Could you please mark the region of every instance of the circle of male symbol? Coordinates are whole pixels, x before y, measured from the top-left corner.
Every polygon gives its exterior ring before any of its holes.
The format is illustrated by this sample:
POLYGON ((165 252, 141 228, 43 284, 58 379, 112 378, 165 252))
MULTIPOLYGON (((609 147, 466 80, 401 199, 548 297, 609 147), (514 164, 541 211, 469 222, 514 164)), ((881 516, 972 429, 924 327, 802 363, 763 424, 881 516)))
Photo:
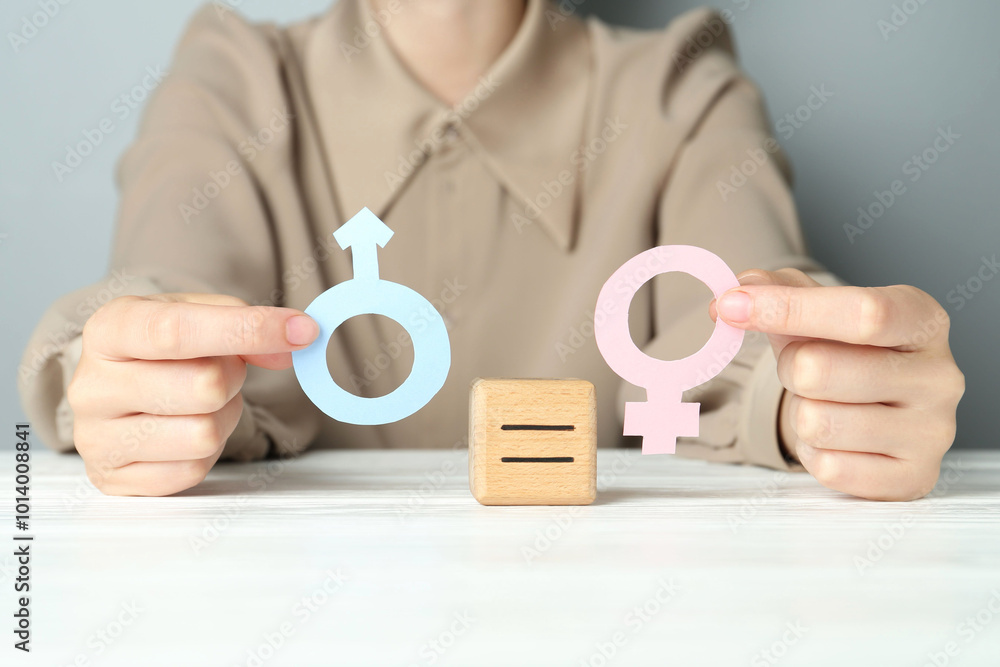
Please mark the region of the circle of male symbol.
POLYGON ((330 288, 315 299, 304 312, 318 322, 320 333, 316 340, 307 348, 292 353, 294 371, 301 386, 312 402, 330 417, 342 422, 361 425, 379 425, 397 421, 413 414, 429 402, 445 383, 451 363, 450 339, 443 318, 434 306, 416 291, 397 283, 380 279, 377 258, 378 247, 384 247, 394 232, 368 209, 364 208, 333 234, 342 249, 352 248, 354 277, 330 288), (374 398, 361 397, 346 391, 333 380, 328 370, 326 353, 329 341, 336 329, 350 318, 364 314, 384 315, 396 321, 407 331, 413 343, 414 360, 409 376, 398 388, 386 395, 374 398))
POLYGON ((700 403, 682 403, 682 392, 706 382, 720 373, 733 359, 741 347, 744 333, 717 318, 713 333, 703 347, 691 356, 677 360, 662 360, 648 356, 635 345, 630 334, 628 313, 632 300, 639 288, 654 277, 669 272, 682 272, 693 276, 710 288, 716 298, 739 285, 737 278, 721 259, 707 250, 695 246, 674 245, 655 247, 634 257, 619 268, 606 282, 599 295, 596 313, 605 314, 602 321, 595 317, 595 337, 600 352, 612 370, 626 381, 646 389, 647 402, 628 402, 625 407, 624 434, 643 436, 642 454, 675 453, 677 436, 698 436, 700 403))

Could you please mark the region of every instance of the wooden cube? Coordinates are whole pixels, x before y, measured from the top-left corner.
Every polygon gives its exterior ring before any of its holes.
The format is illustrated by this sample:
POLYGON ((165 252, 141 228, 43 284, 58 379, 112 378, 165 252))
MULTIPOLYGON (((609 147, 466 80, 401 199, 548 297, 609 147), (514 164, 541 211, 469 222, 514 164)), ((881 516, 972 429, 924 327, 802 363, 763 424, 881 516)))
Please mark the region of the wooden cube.
POLYGON ((483 505, 587 505, 596 498, 596 392, 591 382, 572 379, 481 379, 473 381, 470 398, 469 474, 472 495, 483 505))

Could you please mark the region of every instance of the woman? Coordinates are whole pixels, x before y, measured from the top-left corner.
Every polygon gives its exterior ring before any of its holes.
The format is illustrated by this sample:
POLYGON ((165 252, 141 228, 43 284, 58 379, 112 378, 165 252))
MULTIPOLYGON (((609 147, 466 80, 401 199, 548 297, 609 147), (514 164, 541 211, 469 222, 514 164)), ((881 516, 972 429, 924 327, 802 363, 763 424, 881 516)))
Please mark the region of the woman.
MULTIPOLYGON (((600 284, 624 261, 652 245, 672 243, 705 246, 739 272, 742 285, 706 309, 702 294, 668 276, 657 277, 632 303, 632 337, 652 356, 682 356, 701 346, 716 315, 752 334, 726 371, 694 392, 702 405, 701 436, 679 443, 680 455, 808 471, 828 487, 867 498, 905 500, 929 493, 955 432, 955 409, 965 385, 948 349, 946 313, 931 297, 913 287, 861 288, 841 286, 807 258, 784 167, 755 87, 737 70, 725 21, 706 10, 685 14, 661 32, 640 33, 585 21, 541 0, 341 0, 326 16, 285 28, 248 24, 220 3, 196 14, 120 168, 121 204, 111 270, 117 287, 106 281, 64 297, 49 310, 27 349, 20 383, 26 409, 49 445, 81 452, 94 485, 109 494, 164 495, 197 485, 220 457, 242 460, 297 453, 317 439, 343 447, 461 446, 466 431, 467 385, 476 376, 583 377, 598 385, 600 444, 618 443, 622 429, 615 410, 635 388, 623 387, 600 357, 591 333, 600 284), (380 254, 381 277, 413 287, 436 303, 451 331, 453 363, 446 387, 420 413, 395 424, 362 428, 327 420, 303 395, 290 368, 290 353, 314 341, 318 327, 300 311, 329 286, 351 278, 350 254, 334 246, 330 233, 365 205, 397 232, 380 254), (757 168, 735 187, 729 176, 749 159, 757 168)), ((329 350, 331 369, 349 369, 354 391, 374 393, 406 378, 407 341, 381 320, 370 317, 335 336, 329 350)))

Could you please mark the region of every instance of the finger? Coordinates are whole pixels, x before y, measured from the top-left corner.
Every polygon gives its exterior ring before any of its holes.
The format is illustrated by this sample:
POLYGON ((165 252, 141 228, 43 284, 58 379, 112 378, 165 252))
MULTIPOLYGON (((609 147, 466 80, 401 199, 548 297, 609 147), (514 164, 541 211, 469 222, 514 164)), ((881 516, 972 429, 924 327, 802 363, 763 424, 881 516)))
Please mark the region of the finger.
POLYGON ((228 403, 240 390, 246 377, 246 365, 240 357, 231 356, 181 360, 136 360, 121 362, 98 359, 87 362, 97 367, 87 373, 81 373, 75 382, 72 405, 75 411, 100 417, 111 418, 140 413, 163 415, 207 414, 215 412, 228 403))
POLYGON ((243 299, 231 295, 211 293, 196 293, 186 292, 184 293, 165 293, 149 295, 147 299, 175 303, 197 303, 209 305, 244 306, 251 305, 243 299))
MULTIPOLYGON (((736 276, 741 286, 756 285, 782 285, 794 287, 810 287, 819 286, 819 283, 803 272, 797 269, 786 268, 771 272, 760 269, 753 269, 742 272, 736 276)), ((710 316, 714 322, 718 316, 717 307, 717 299, 713 299, 710 303, 710 316)))
POLYGON ((221 450, 236 427, 242 414, 243 404, 241 395, 237 395, 219 411, 210 414, 165 416, 148 414, 140 414, 110 419, 88 419, 75 426, 74 435, 78 451, 92 462, 101 462, 103 469, 117 468, 139 461, 178 461, 208 458, 221 450))
POLYGON ((792 393, 808 398, 849 403, 887 403, 897 405, 933 405, 941 400, 943 378, 951 373, 955 365, 941 359, 920 355, 920 364, 908 363, 918 352, 902 352, 891 349, 821 340, 807 339, 788 343, 778 356, 777 371, 782 385, 792 393))
POLYGON ((934 488, 940 469, 940 460, 920 464, 879 454, 847 451, 818 449, 801 444, 795 449, 799 459, 807 471, 825 487, 867 499, 887 501, 908 501, 923 497, 934 488))
MULTIPOLYGON (((767 271, 759 269, 754 269, 742 272, 737 277, 741 285, 783 285, 793 287, 812 287, 820 284, 799 269, 786 268, 775 271, 767 271)), ((787 344, 796 340, 805 340, 801 337, 770 334, 768 339, 776 359, 787 344)), ((717 317, 717 310, 716 299, 710 305, 710 315, 714 322, 717 317)))
POLYGON ((135 297, 122 297, 111 302, 91 317, 84 330, 85 344, 89 343, 95 352, 111 360, 146 359, 188 359, 213 356, 242 355, 251 361, 254 355, 268 355, 302 349, 312 342, 318 334, 318 325, 309 317, 297 310, 263 306, 233 306, 183 302, 173 302, 135 297))
POLYGON ((787 405, 790 422, 795 432, 796 445, 802 444, 817 449, 875 453, 915 462, 943 456, 953 442, 955 433, 954 420, 940 419, 928 415, 923 418, 910 410, 877 404, 849 404, 815 400, 792 396, 787 405))
MULTIPOLYGON (((729 291, 720 298, 718 305, 719 312, 724 321, 738 328, 760 331, 765 333, 837 340, 849 343, 885 347, 917 347, 916 331, 922 322, 940 321, 943 310, 929 295, 913 287, 903 286, 873 288, 837 287, 743 286, 729 291)), ((926 337, 928 343, 940 344, 946 326, 937 326, 935 335, 926 337)))
MULTIPOLYGON (((185 293, 158 294, 151 298, 159 298, 166 301, 200 303, 212 305, 249 306, 247 302, 237 297, 221 294, 185 293)), ((292 366, 292 358, 289 352, 255 355, 241 355, 246 363, 272 370, 282 370, 292 366)))
POLYGON ((775 271, 767 271, 760 269, 753 269, 740 273, 737 277, 742 285, 782 285, 796 287, 815 287, 821 284, 801 270, 792 268, 783 268, 775 271))
POLYGON ((220 452, 205 459, 159 462, 136 462, 110 471, 106 474, 96 473, 88 466, 87 471, 92 483, 104 494, 115 496, 165 496, 174 494, 193 487, 203 481, 222 453, 220 452))
POLYGON ((246 363, 271 370, 283 370, 289 368, 293 365, 292 354, 289 352, 270 354, 260 355, 242 355, 242 358, 246 363))

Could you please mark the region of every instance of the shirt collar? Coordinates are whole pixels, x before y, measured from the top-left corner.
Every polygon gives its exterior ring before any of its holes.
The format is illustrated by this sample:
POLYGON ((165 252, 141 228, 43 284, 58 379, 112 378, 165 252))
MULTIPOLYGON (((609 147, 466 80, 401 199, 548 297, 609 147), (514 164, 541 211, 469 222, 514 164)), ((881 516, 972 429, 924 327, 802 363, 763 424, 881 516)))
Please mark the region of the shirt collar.
POLYGON ((365 0, 341 0, 319 22, 307 46, 305 68, 322 140, 332 173, 333 185, 344 219, 366 206, 381 217, 449 131, 457 131, 509 192, 526 218, 539 221, 563 250, 573 246, 580 175, 571 161, 582 140, 590 82, 589 42, 584 24, 573 17, 550 24, 551 13, 559 13, 544 0, 529 0, 518 33, 473 92, 453 109, 439 100, 414 79, 392 50, 365 0), (555 197, 545 194, 544 185, 557 180, 564 169, 575 176, 555 197))

